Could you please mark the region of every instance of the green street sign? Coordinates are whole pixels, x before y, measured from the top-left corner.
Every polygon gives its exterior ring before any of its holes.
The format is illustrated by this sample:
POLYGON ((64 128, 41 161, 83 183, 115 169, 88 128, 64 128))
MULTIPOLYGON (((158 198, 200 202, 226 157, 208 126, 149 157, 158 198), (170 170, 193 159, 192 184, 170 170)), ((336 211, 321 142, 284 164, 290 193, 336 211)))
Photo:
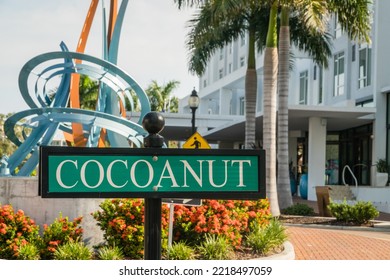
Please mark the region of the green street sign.
POLYGON ((190 198, 255 199, 265 197, 265 163, 264 150, 201 150, 167 149, 95 148, 47 147, 42 146, 40 153, 40 191, 43 198, 73 198, 77 197, 94 198, 127 197, 150 198, 190 198))

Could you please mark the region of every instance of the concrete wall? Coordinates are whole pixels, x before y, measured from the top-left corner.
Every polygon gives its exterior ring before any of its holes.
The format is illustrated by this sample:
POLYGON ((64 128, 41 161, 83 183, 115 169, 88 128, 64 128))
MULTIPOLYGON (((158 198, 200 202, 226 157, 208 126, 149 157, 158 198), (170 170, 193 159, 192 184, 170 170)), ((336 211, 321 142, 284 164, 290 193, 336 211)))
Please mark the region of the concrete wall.
POLYGON ((95 245, 103 241, 103 233, 97 225, 91 214, 99 209, 99 205, 104 199, 42 199, 38 194, 38 178, 28 177, 0 177, 0 205, 11 204, 15 210, 21 209, 40 226, 41 230, 44 224, 51 224, 59 216, 60 211, 64 217, 68 216, 70 220, 80 216, 84 217, 82 223, 84 242, 90 246, 95 245))
POLYGON ((352 187, 351 186, 351 191, 353 192, 356 197, 357 200, 367 201, 371 201, 378 211, 386 213, 390 213, 390 187, 386 186, 387 187, 365 187, 359 186, 358 188, 352 187))
POLYGON ((331 199, 336 202, 341 203, 345 200, 353 204, 357 201, 370 201, 376 207, 378 211, 385 213, 390 213, 390 186, 381 187, 377 187, 357 186, 359 187, 344 185, 327 185, 331 188, 330 195, 331 199))

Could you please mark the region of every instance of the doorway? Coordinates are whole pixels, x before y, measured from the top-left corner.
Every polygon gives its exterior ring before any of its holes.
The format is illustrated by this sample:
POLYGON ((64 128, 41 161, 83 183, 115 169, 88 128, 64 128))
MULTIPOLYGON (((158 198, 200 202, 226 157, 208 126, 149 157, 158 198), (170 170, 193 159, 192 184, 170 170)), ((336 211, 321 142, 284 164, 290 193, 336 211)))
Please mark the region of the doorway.
MULTIPOLYGON (((344 166, 348 165, 356 177, 358 185, 370 185, 371 180, 372 150, 372 124, 362 126, 346 130, 339 133, 340 139, 340 154, 339 158, 341 171, 344 166)), ((345 179, 345 183, 351 185, 355 185, 354 179, 350 173, 346 171, 345 179)), ((339 183, 342 184, 342 172, 339 173, 339 183)))

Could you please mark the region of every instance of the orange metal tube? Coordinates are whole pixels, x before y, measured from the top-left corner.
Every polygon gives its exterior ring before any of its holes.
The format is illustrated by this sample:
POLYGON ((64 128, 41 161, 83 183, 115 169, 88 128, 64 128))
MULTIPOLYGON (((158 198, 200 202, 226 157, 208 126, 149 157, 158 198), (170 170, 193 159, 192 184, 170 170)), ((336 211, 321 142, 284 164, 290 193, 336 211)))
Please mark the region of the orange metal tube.
MULTIPOLYGON (((88 11, 78 43, 76 51, 80 53, 84 53, 87 41, 93 20, 99 1, 100 0, 92 0, 88 11)), ((70 92, 70 108, 80 108, 79 87, 80 75, 74 72, 71 77, 70 92)), ((72 123, 73 137, 73 141, 75 146, 85 146, 86 140, 84 136, 83 129, 82 125, 78 123, 72 123)), ((81 63, 81 60, 75 60, 75 63, 81 63)))

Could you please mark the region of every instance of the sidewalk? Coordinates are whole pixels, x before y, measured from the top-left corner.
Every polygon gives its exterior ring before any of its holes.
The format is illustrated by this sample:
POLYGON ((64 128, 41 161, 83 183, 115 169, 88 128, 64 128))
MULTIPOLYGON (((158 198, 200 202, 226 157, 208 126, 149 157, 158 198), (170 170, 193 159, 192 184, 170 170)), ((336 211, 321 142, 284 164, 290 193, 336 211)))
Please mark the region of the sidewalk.
MULTIPOLYGON (((304 225, 286 225, 290 241, 294 248, 296 260, 390 260, 390 214, 386 213, 381 213, 377 220, 384 221, 377 227, 372 228, 346 227, 318 226, 304 225)), ((304 200, 294 197, 294 203, 309 204, 317 213, 317 202, 304 200)))
POLYGON ((294 226, 288 226, 287 231, 290 241, 294 248, 296 260, 390 260, 390 231, 385 232, 348 230, 337 230, 321 228, 294 226))

